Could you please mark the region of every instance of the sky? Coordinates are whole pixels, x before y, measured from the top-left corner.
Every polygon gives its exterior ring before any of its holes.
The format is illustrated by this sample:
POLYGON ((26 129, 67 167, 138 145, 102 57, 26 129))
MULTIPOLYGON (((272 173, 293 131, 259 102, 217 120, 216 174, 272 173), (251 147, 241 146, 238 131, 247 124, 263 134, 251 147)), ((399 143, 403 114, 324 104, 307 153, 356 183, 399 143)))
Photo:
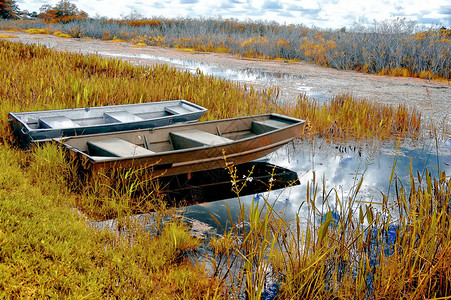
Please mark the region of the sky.
MULTIPOLYGON (((439 25, 440 26, 451 27, 451 0, 445 0, 296 0, 162 0, 71 0, 77 7, 87 13, 90 17, 103 16, 110 18, 121 18, 133 12, 137 12, 144 17, 150 18, 155 17, 175 18, 179 17, 186 18, 199 18, 220 17, 224 19, 232 18, 244 21, 249 20, 275 21, 281 24, 301 24, 313 27, 337 29, 344 27, 352 27, 355 23, 366 24, 372 24, 375 20, 379 22, 399 17, 427 27, 439 25)), ((39 12, 39 8, 45 4, 54 5, 59 1, 15 0, 20 9, 39 12)))

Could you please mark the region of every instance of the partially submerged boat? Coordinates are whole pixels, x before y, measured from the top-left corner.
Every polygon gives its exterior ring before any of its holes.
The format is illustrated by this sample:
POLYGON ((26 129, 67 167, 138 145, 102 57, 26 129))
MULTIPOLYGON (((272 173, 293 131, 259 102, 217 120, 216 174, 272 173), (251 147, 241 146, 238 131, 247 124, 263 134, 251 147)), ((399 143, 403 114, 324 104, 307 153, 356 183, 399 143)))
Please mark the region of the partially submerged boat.
POLYGON ((228 168, 221 168, 173 176, 167 176, 159 178, 159 192, 165 195, 165 203, 169 206, 190 205, 199 203, 215 201, 271 191, 301 184, 300 183, 297 173, 288 169, 262 161, 257 160, 238 165, 231 170, 228 168), (233 183, 232 176, 230 172, 233 172, 233 183))
POLYGON ((32 143, 48 141, 53 138, 86 135, 122 131, 153 128, 177 123, 197 121, 207 110, 203 107, 189 102, 185 100, 170 100, 172 101, 149 102, 145 103, 71 109, 24 112, 16 113, 10 112, 9 115, 13 132, 19 145, 23 147, 27 147, 32 143))
POLYGON ((119 168, 147 168, 152 176, 169 176, 224 167, 231 164, 238 165, 263 157, 300 136, 303 130, 304 121, 294 118, 277 114, 262 115, 236 118, 140 130, 56 139, 66 147, 75 160, 80 162, 80 166, 89 171, 107 170, 114 167, 119 168))

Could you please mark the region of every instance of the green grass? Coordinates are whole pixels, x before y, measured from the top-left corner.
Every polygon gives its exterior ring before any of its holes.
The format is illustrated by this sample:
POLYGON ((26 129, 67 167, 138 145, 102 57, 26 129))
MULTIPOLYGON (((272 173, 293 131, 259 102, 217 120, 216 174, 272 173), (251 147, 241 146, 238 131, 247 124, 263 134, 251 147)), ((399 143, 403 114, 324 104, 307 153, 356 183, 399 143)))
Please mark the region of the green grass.
POLYGON ((154 298, 179 297, 184 294, 187 298, 202 298, 207 294, 213 295, 218 286, 214 279, 209 279, 203 267, 191 265, 186 259, 186 253, 196 249, 200 242, 188 233, 188 228, 175 220, 161 227, 154 226, 161 234, 152 237, 143 228, 142 224, 125 215, 119 218, 117 222, 123 226, 122 235, 106 229, 97 229, 90 226, 85 215, 78 210, 75 205, 85 195, 73 194, 68 187, 64 175, 69 170, 63 155, 56 147, 49 145, 28 154, 12 149, 6 145, 0 145, 0 248, 0 297, 29 298, 86 298, 93 299, 117 297, 122 298, 154 298))

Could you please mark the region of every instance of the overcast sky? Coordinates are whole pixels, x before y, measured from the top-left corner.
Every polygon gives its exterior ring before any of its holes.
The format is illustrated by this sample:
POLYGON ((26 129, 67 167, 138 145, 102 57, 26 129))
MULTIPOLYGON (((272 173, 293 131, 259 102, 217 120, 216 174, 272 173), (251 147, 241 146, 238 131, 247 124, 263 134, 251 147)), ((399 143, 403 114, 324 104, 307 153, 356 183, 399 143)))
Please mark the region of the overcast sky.
MULTIPOLYGON (((301 24, 323 28, 338 28, 352 26, 355 22, 369 24, 375 20, 380 21, 398 17, 404 18, 415 21, 421 25, 432 26, 437 25, 451 27, 451 0, 445 0, 312 0, 174 0, 152 0, 148 1, 140 0, 73 0, 72 3, 92 17, 101 16, 112 18, 120 18, 134 11, 138 12, 145 17, 158 17, 162 16, 167 18, 180 17, 212 17, 233 18, 241 20, 260 20, 275 21, 282 24, 301 24)), ((59 0, 48 1, 26 0, 17 0, 16 2, 21 10, 35 11, 39 13, 39 8, 45 4, 55 5, 59 0)))

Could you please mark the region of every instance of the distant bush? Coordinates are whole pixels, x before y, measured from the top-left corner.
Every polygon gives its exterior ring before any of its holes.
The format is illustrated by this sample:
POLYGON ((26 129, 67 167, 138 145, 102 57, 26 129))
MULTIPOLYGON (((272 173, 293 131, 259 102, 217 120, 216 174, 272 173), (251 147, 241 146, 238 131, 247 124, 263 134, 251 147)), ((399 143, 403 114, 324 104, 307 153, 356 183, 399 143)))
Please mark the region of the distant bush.
POLYGON ((43 5, 40 9, 40 13, 37 17, 43 19, 47 22, 52 23, 66 23, 75 20, 87 19, 87 13, 77 8, 76 5, 66 0, 61 0, 54 6, 47 4, 43 5))

